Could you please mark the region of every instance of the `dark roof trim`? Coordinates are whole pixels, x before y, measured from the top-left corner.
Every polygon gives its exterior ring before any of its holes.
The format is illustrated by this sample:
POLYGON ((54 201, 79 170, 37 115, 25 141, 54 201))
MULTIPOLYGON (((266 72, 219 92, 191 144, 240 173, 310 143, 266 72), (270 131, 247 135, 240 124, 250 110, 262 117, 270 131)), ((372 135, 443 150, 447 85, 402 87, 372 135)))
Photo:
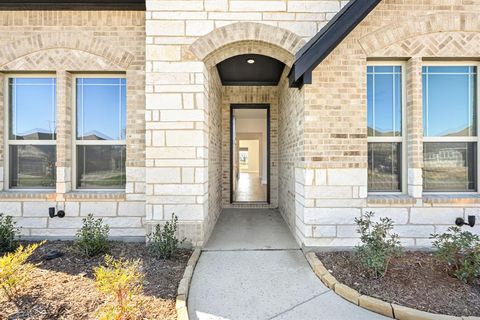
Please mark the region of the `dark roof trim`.
POLYGON ((14 0, 16 1, 8 0, 0 0, 0 10, 121 10, 146 11, 146 5, 145 0, 61 0, 14 0))
POLYGON ((300 87, 304 84, 311 84, 311 73, 345 38, 381 1, 382 0, 352 0, 342 8, 325 27, 320 30, 296 55, 296 59, 289 75, 290 82, 290 86, 295 87, 300 87))

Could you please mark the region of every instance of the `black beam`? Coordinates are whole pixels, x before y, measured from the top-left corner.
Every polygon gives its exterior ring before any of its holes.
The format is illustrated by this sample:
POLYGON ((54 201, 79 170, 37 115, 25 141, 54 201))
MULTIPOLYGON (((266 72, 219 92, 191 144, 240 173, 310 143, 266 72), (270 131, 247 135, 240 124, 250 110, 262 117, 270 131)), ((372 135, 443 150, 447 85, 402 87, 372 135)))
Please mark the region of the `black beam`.
POLYGON ((352 0, 316 35, 297 53, 295 62, 290 77, 290 82, 295 86, 301 87, 304 83, 311 83, 311 72, 335 49, 356 26, 382 1, 380 0, 352 0))
POLYGON ((0 10, 24 10, 22 11, 31 10, 122 10, 145 11, 146 7, 145 0, 98 0, 100 1, 92 0, 65 0, 61 1, 49 0, 0 0, 0 10))

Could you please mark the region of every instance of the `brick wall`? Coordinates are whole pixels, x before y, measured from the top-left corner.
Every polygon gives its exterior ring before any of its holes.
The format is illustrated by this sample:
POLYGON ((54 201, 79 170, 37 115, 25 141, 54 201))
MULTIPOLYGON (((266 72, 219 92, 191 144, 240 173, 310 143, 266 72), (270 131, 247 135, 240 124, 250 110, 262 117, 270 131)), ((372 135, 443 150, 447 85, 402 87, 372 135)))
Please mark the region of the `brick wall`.
MULTIPOLYGON (((98 217, 105 217, 105 221, 111 226, 111 235, 117 237, 143 237, 145 233, 144 225, 145 215, 145 182, 144 173, 145 127, 144 120, 145 12, 67 11, 0 11, 0 38, 2 45, 0 52, 0 82, 4 83, 4 78, 9 74, 19 72, 49 72, 57 78, 57 179, 56 190, 51 192, 41 192, 7 191, 8 186, 4 184, 4 143, 0 144, 0 179, 1 183, 0 200, 0 212, 15 216, 25 236, 36 237, 72 237, 81 223, 81 218, 91 213, 98 217), (127 82, 127 180, 126 191, 118 193, 100 192, 72 192, 72 113, 74 109, 72 98, 73 86, 72 75, 83 72, 120 72, 126 74, 127 82), (66 218, 48 218, 48 207, 66 210, 66 218)), ((5 92, 4 85, 0 85, 0 117, 3 122, 5 92)), ((0 141, 5 139, 3 125, 0 134, 0 141)))
POLYGON ((208 106, 209 123, 208 168, 208 208, 205 209, 207 213, 204 223, 204 233, 203 238, 208 238, 222 209, 223 166, 222 139, 223 133, 222 120, 223 116, 222 112, 222 85, 218 73, 213 70, 209 73, 208 86, 204 89, 208 91, 208 106))
POLYGON ((301 209, 304 205, 304 200, 302 192, 298 188, 296 178, 301 179, 296 173, 303 172, 301 165, 304 155, 304 149, 303 144, 304 138, 303 134, 304 126, 304 111, 303 90, 293 89, 288 87, 288 79, 285 77, 279 85, 279 166, 278 170, 279 174, 279 210, 295 236, 298 233, 295 228, 301 228, 302 217, 297 217, 297 213, 301 213, 301 209))
MULTIPOLYGON (((353 246, 358 240, 355 231, 354 218, 363 212, 373 210, 379 215, 393 218, 396 223, 395 229, 406 246, 430 246, 430 233, 441 232, 454 223, 455 218, 475 214, 478 218, 480 202, 477 195, 450 195, 436 196, 422 195, 422 176, 423 154, 421 66, 424 59, 446 60, 475 58, 479 56, 480 2, 455 0, 449 2, 384 0, 313 72, 313 84, 305 86, 305 166, 299 175, 305 178, 300 188, 304 191, 305 205, 299 215, 303 216, 302 227, 297 235, 305 245, 330 246, 353 246), (405 195, 391 196, 367 196, 367 132, 366 71, 367 59, 376 59, 406 61, 406 109, 408 156, 408 187, 405 195)), ((479 226, 473 230, 480 233, 479 226)))

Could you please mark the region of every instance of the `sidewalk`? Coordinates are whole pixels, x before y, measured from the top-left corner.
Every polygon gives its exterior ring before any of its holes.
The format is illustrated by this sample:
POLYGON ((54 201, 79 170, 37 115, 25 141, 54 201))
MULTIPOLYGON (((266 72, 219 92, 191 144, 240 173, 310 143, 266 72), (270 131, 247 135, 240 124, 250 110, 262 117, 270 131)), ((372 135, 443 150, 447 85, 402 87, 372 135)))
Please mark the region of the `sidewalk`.
POLYGON ((192 280, 188 303, 190 319, 207 320, 218 320, 222 319, 237 320, 274 319, 311 320, 319 319, 328 320, 353 320, 378 320, 387 318, 360 308, 344 300, 322 284, 312 271, 305 258, 295 242, 279 213, 272 210, 238 210, 230 209, 224 211, 220 217, 210 241, 206 245, 197 265, 192 280))

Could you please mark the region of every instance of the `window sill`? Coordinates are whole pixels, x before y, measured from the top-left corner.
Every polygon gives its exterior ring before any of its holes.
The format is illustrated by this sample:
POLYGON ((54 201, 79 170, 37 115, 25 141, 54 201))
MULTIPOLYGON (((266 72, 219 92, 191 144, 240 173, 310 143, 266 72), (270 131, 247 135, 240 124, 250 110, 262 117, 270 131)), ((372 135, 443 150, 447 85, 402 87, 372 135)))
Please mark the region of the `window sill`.
POLYGON ((78 190, 80 191, 73 191, 65 194, 64 197, 67 200, 89 200, 93 199, 98 200, 125 200, 126 195, 124 190, 114 191, 84 191, 78 190))
POLYGON ((408 195, 402 194, 369 194, 367 198, 367 201, 368 205, 412 205, 416 203, 416 199, 408 195))
POLYGON ((427 204, 433 204, 431 205, 440 204, 480 204, 480 194, 474 193, 469 194, 433 194, 423 195, 423 202, 427 204))
POLYGON ((55 198, 55 191, 49 190, 8 190, 4 191, 0 191, 0 199, 25 199, 46 200, 50 200, 55 198))

